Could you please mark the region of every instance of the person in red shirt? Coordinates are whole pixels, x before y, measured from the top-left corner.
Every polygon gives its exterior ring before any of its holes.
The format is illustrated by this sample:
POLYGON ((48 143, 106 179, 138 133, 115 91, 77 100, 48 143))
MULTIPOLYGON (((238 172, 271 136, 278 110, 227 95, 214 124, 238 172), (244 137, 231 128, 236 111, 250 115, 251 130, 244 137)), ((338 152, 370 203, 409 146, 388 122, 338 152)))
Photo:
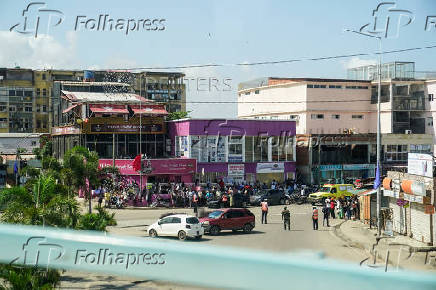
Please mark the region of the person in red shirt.
POLYGON ((267 222, 268 206, 267 199, 264 199, 262 203, 261 201, 262 218, 262 225, 265 221, 265 224, 267 224, 267 222))
POLYGON ((333 219, 335 219, 335 201, 332 197, 330 205, 330 212, 333 219))

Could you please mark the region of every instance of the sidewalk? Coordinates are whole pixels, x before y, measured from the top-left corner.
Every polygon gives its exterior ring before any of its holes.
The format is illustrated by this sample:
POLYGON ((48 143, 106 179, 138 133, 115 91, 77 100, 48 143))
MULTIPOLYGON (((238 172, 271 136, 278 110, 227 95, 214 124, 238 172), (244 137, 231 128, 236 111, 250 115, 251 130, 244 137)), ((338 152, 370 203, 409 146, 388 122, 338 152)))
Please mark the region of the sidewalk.
POLYGON ((406 269, 424 271, 436 271, 436 252, 430 252, 427 257, 427 253, 414 253, 410 254, 411 247, 421 248, 429 245, 412 239, 406 236, 396 234, 392 237, 383 237, 378 244, 376 239, 377 229, 369 229, 369 225, 365 224, 360 221, 354 221, 350 220, 341 222, 334 227, 334 232, 338 237, 347 242, 348 246, 362 249, 368 251, 368 260, 363 262, 362 265, 366 265, 372 267, 385 267, 385 263, 387 255, 389 260, 388 271, 395 271, 398 269, 406 269), (376 256, 376 261, 374 266, 374 256, 376 256))

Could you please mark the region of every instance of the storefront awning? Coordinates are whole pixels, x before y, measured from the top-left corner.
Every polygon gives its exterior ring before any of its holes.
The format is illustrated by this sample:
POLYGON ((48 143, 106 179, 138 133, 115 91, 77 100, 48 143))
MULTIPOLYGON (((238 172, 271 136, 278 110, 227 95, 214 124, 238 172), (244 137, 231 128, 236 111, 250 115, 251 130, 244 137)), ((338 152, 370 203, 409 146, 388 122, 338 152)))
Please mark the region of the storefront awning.
POLYGON ((356 195, 360 196, 364 196, 373 194, 377 192, 377 189, 356 189, 354 190, 350 190, 350 192, 356 195))
POLYGON ((125 105, 118 105, 100 104, 93 104, 89 106, 90 110, 95 113, 114 114, 127 114, 129 113, 128 109, 126 109, 125 105))
POLYGON ((157 115, 168 115, 168 113, 163 105, 144 105, 142 106, 136 105, 130 107, 133 109, 134 114, 157 115))
POLYGON ((74 105, 73 105, 62 111, 62 113, 65 113, 63 114, 67 113, 79 105, 80 104, 76 104, 74 105))

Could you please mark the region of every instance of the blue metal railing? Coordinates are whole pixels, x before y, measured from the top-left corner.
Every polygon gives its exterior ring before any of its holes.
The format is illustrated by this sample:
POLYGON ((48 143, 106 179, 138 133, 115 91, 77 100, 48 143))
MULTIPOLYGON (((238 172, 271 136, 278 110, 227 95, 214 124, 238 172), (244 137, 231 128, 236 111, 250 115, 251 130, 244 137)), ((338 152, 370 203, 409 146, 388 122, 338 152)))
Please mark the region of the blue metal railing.
POLYGON ((436 277, 425 273, 403 272, 385 272, 378 270, 362 268, 356 265, 325 259, 320 255, 271 253, 267 252, 203 245, 199 242, 183 242, 133 237, 125 237, 85 231, 62 230, 51 228, 1 224, 0 229, 0 262, 21 265, 36 265, 43 267, 127 276, 204 286, 223 288, 258 289, 311 289, 332 288, 344 286, 353 290, 362 289, 421 289, 436 289, 436 277))

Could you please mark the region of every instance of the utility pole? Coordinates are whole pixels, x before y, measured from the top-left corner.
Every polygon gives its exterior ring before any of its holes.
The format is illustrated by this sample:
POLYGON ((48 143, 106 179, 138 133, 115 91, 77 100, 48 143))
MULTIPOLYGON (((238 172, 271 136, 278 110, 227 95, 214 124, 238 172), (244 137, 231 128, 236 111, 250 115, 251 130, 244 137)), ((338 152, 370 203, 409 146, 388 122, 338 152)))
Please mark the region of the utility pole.
POLYGON ((377 189, 377 226, 378 230, 377 234, 379 238, 381 235, 381 185, 380 176, 382 171, 381 166, 381 117, 380 119, 381 111, 381 66, 382 44, 382 38, 379 36, 372 35, 353 30, 348 29, 344 29, 345 32, 350 32, 369 37, 378 39, 379 43, 378 64, 378 87, 377 110, 377 170, 378 174, 376 174, 376 178, 379 178, 379 180, 375 180, 375 184, 378 184, 377 189))
POLYGON ((139 114, 140 118, 139 131, 140 132, 139 137, 139 141, 140 163, 140 196, 142 193, 143 188, 142 171, 142 128, 142 111, 141 113, 142 107, 142 77, 143 73, 141 71, 140 76, 140 93, 139 114))
MULTIPOLYGON (((379 172, 379 179, 382 171, 381 166, 381 118, 380 120, 381 112, 381 60, 382 46, 381 37, 377 37, 379 41, 379 48, 378 71, 378 88, 377 111, 377 169, 379 172)), ((378 237, 382 236, 381 235, 381 184, 377 188, 377 217, 378 237)), ((379 180, 375 182, 381 182, 379 180)))

